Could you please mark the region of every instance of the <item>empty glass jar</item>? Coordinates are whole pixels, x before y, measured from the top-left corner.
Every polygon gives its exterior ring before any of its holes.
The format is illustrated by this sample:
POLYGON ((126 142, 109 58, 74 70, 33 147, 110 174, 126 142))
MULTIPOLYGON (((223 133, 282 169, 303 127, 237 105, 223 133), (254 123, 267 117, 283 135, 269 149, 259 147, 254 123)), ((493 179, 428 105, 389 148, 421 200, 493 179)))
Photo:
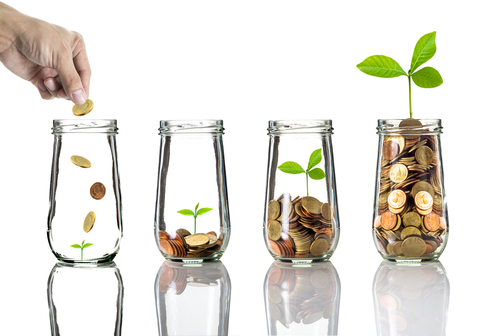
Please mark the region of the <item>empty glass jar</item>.
POLYGON ((373 225, 373 237, 379 252, 386 260, 406 261, 436 260, 441 254, 446 246, 448 235, 448 221, 447 206, 443 181, 443 173, 440 136, 442 128, 440 120, 406 119, 402 120, 379 120, 378 124, 379 144, 373 225))
POLYGON ((329 260, 336 247, 339 237, 339 226, 332 145, 332 120, 271 120, 268 129, 270 138, 264 222, 264 237, 268 250, 277 261, 306 262, 329 260))
POLYGON ((228 244, 230 233, 230 224, 222 137, 224 128, 222 120, 196 120, 190 121, 164 120, 159 123, 161 139, 155 222, 155 237, 158 248, 166 259, 188 262, 201 262, 209 260, 218 260, 224 252, 228 244))
POLYGON ((50 190, 50 205, 48 219, 48 239, 52 251, 59 260, 66 262, 94 263, 111 261, 119 250, 122 232, 121 198, 116 146, 117 120, 53 120, 54 143, 50 190))

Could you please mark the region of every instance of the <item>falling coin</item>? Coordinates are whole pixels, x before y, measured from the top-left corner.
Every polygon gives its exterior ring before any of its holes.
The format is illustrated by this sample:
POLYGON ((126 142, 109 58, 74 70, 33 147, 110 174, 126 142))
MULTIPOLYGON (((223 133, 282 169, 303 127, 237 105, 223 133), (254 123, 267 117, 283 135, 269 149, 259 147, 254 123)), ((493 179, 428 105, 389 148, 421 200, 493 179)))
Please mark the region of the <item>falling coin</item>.
POLYGON ((90 193, 91 197, 97 200, 100 200, 105 196, 106 190, 105 186, 101 183, 99 182, 97 182, 93 184, 90 189, 90 193))
POLYGON ((71 162, 77 166, 84 168, 90 168, 91 166, 91 162, 87 159, 81 156, 75 155, 74 155, 70 157, 71 162))
POLYGON ((72 109, 73 114, 76 116, 83 116, 91 112, 94 107, 94 104, 92 100, 88 99, 87 99, 85 103, 81 105, 77 105, 75 104, 72 109))
POLYGON ((87 233, 91 231, 94 225, 96 218, 96 216, 94 212, 92 211, 90 211, 85 218, 83 226, 83 230, 87 233))

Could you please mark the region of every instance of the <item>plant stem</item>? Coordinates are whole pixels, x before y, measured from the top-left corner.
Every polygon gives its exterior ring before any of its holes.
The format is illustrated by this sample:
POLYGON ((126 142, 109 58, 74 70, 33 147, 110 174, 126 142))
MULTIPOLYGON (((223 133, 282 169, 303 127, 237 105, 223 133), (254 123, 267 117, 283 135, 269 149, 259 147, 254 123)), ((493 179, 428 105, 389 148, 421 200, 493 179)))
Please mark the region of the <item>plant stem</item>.
POLYGON ((412 109, 411 92, 411 75, 408 75, 409 87, 409 100, 410 114, 410 118, 412 118, 412 109))
POLYGON ((309 196, 308 185, 308 174, 306 171, 306 184, 307 192, 307 196, 309 196))
POLYGON ((83 247, 82 245, 81 252, 81 261, 83 261, 83 247))
POLYGON ((194 234, 196 234, 196 220, 197 216, 194 216, 194 234))

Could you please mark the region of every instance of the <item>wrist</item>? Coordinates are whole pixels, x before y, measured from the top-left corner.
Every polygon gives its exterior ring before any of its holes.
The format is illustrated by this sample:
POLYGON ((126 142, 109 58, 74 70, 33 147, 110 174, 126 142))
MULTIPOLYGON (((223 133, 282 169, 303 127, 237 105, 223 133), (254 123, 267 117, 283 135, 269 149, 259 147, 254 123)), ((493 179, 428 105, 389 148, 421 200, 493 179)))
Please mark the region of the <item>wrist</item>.
POLYGON ((18 30, 17 27, 21 20, 20 13, 13 8, 1 2, 0 3, 0 54, 11 46, 14 42, 18 34, 18 30))

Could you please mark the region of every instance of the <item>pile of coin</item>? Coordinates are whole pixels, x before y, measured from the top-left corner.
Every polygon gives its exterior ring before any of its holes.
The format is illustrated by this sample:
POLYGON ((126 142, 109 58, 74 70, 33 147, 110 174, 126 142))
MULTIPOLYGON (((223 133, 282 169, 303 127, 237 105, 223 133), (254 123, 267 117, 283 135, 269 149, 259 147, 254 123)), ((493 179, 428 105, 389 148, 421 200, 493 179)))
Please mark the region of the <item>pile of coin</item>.
POLYGON ((159 244, 164 253, 173 258, 187 258, 208 257, 220 250, 225 233, 221 233, 218 238, 215 232, 211 231, 207 233, 200 233, 192 234, 187 230, 182 228, 177 230, 174 234, 169 234, 166 232, 161 230, 158 232, 159 244))
POLYGON ((323 203, 311 196, 300 197, 298 196, 292 200, 290 195, 284 193, 276 200, 271 200, 268 205, 267 222, 265 230, 270 250, 275 254, 283 258, 308 258, 321 257, 325 256, 332 246, 334 235, 332 217, 332 206, 328 203, 323 203))
POLYGON ((427 257, 431 259, 443 242, 443 236, 447 231, 447 226, 443 209, 442 185, 440 171, 441 170, 438 152, 438 138, 434 135, 423 135, 421 131, 402 131, 400 135, 385 136, 382 147, 382 160, 380 164, 379 193, 377 201, 378 214, 376 214, 374 222, 374 231, 379 247, 379 251, 387 257, 402 258, 410 258, 427 257))
POLYGON ((180 267, 169 267, 168 264, 164 264, 165 266, 159 277, 158 288, 160 292, 165 292, 172 290, 175 295, 179 295, 183 293, 187 286, 196 287, 204 287, 217 286, 220 278, 224 275, 218 269, 207 270, 196 268, 187 269, 180 267))
POLYGON ((336 285, 334 276, 327 270, 317 270, 313 272, 306 270, 299 270, 274 268, 271 272, 268 278, 267 289, 268 287, 268 306, 269 314, 272 320, 278 321, 288 329, 292 323, 313 324, 322 318, 327 319, 332 318, 334 311, 334 305, 333 298, 335 297, 336 285))

